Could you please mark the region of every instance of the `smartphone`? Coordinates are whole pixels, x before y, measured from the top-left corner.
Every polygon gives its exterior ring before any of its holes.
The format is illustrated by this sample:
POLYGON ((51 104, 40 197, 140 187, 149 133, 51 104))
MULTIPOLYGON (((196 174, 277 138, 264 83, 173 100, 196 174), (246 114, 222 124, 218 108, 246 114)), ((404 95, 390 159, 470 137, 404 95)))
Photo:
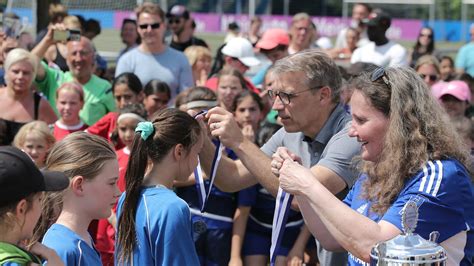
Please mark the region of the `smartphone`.
POLYGON ((3 20, 3 30, 5 34, 7 37, 16 38, 19 36, 21 29, 21 23, 19 19, 12 18, 8 17, 4 17, 3 20))
POLYGON ((58 41, 67 41, 69 34, 67 30, 53 30, 53 40, 58 41))
POLYGON ((81 33, 80 35, 80 30, 72 29, 70 30, 54 30, 53 33, 53 39, 56 41, 80 41, 81 33))

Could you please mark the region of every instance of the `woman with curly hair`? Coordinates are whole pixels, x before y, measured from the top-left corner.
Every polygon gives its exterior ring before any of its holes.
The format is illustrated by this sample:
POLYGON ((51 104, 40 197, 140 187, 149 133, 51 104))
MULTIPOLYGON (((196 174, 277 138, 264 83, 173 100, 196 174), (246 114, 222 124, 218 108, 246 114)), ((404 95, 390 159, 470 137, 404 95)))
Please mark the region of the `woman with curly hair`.
POLYGON ((349 134, 362 144, 359 166, 362 174, 342 203, 334 196, 306 169, 294 161, 298 159, 290 151, 280 150, 273 155, 272 170, 280 176, 280 186, 285 190, 295 195, 306 222, 310 230, 326 249, 335 250, 343 249, 349 251, 349 265, 362 265, 369 260, 370 250, 376 243, 390 239, 402 233, 401 214, 406 202, 415 202, 418 208, 419 218, 415 232, 427 240, 431 231, 439 231, 440 236, 437 242, 447 250, 448 260, 447 265, 472 265, 474 253, 474 235, 471 229, 474 225, 474 203, 473 188, 469 171, 469 156, 459 136, 421 78, 412 70, 404 68, 379 68, 371 73, 366 73, 357 78, 354 85, 355 89, 351 99, 352 123, 349 134))

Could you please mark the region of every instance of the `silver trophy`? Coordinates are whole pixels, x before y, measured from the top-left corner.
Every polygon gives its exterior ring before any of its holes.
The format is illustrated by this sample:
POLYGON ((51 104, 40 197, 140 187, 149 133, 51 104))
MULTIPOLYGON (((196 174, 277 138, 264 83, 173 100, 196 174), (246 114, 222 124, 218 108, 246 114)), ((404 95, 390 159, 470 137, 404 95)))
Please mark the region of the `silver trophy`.
POLYGON ((418 218, 418 208, 415 202, 409 200, 404 207, 402 213, 402 221, 403 233, 390 240, 376 244, 372 249, 370 256, 371 258, 370 265, 389 266, 417 266, 421 265, 432 266, 442 266, 446 265, 446 251, 435 242, 439 236, 439 232, 435 231, 430 234, 430 240, 425 240, 417 234, 413 233, 416 227, 418 218))

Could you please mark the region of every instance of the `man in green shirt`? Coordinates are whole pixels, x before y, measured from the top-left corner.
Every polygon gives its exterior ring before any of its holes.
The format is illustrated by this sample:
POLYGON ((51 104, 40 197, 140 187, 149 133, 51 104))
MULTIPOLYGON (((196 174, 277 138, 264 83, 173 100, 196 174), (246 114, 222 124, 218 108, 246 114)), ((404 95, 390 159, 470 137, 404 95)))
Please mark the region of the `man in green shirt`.
MULTIPOLYGON (((77 82, 82 85, 84 92, 84 105, 80 113, 80 117, 83 122, 89 125, 93 124, 109 112, 115 110, 115 104, 110 83, 94 74, 95 51, 90 40, 82 36, 80 40, 74 41, 72 40, 67 42, 67 56, 66 60, 70 71, 66 72, 50 67, 42 62, 38 70, 35 82, 38 88, 46 97, 56 111, 56 91, 58 87, 67 82, 77 82)), ((40 43, 31 51, 40 58, 43 58, 44 54, 50 45, 54 44, 53 35, 53 29, 50 29, 40 43)))

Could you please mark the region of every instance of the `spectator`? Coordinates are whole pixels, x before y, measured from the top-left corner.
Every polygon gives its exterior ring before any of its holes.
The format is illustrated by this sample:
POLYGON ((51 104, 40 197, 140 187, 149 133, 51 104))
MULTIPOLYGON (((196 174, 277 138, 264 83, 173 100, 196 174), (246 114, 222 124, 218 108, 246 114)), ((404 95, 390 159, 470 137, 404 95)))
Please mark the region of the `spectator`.
POLYGON ((439 59, 440 53, 435 50, 434 31, 431 27, 423 27, 420 31, 418 36, 417 41, 411 52, 410 57, 410 66, 413 67, 415 66, 419 58, 425 55, 432 55, 439 59))
POLYGON ((56 24, 63 23, 64 18, 68 16, 68 12, 67 7, 59 3, 50 3, 49 6, 48 13, 49 19, 49 23, 47 27, 43 29, 37 34, 36 38, 35 45, 37 44, 43 39, 47 32, 49 27, 56 24))
POLYGON ((382 67, 393 66, 408 66, 407 57, 407 53, 405 48, 399 44, 389 40, 386 36, 386 32, 391 24, 391 17, 382 11, 370 13, 367 23, 367 29, 368 37, 371 42, 355 50, 351 58, 351 63, 362 62, 372 63, 382 67))
POLYGON ((260 17, 256 16, 255 16, 251 18, 250 22, 250 26, 249 30, 243 37, 247 38, 251 43, 254 47, 261 37, 261 33, 260 32, 262 25, 262 20, 260 17))
POLYGON ((239 25, 235 22, 232 22, 228 24, 226 38, 225 36, 224 43, 224 44, 228 43, 231 39, 238 37, 241 35, 241 30, 239 25))
POLYGON ((192 45, 185 49, 184 53, 188 59, 190 66, 191 64, 194 83, 197 86, 204 86, 210 73, 211 69, 212 56, 210 51, 208 48, 200 46, 192 45))
MULTIPOLYGON (((69 69, 66 58, 67 58, 67 52, 68 48, 65 42, 57 42, 49 47, 45 53, 44 58, 49 66, 52 67, 57 68, 63 71, 69 71, 69 69)), ((79 20, 76 16, 66 16, 63 22, 65 29, 60 30, 78 30, 82 27, 79 20)))
MULTIPOLYGON (((252 45, 247 39, 241 37, 237 37, 230 40, 222 49, 223 58, 224 64, 222 69, 230 68, 234 68, 240 72, 243 76, 250 67, 258 65, 260 62, 255 56, 252 45)), ((217 78, 218 77, 214 76, 207 80, 206 86, 214 91, 217 87, 217 78)), ((259 92, 255 87, 250 81, 246 79, 246 87, 255 92, 259 92)))
POLYGON ((361 47, 368 43, 369 43, 367 32, 367 26, 364 22, 369 16, 372 11, 372 9, 370 5, 363 3, 357 3, 353 5, 352 14, 352 19, 349 27, 341 30, 338 34, 335 46, 336 49, 343 49, 348 47, 346 31, 350 28, 356 29, 359 33, 359 39, 356 45, 357 47, 361 47))
POLYGON ((457 55, 455 63, 457 73, 467 73, 472 76, 474 76, 474 22, 470 27, 470 34, 471 38, 470 42, 461 47, 457 55))
POLYGON ((350 27, 346 29, 345 30, 345 38, 346 46, 343 48, 337 48, 331 49, 327 51, 331 58, 335 59, 336 60, 340 60, 349 61, 351 58, 353 53, 357 47, 360 38, 360 34, 358 30, 354 28, 350 27))
POLYGON ((121 39, 125 46, 120 52, 118 57, 117 62, 121 56, 127 52, 134 48, 139 44, 140 44, 141 40, 137 30, 137 24, 136 20, 132 19, 124 19, 122 23, 121 30, 121 39))
POLYGON ((164 34, 166 29, 165 15, 162 9, 156 4, 146 2, 136 9, 137 20, 139 26, 138 31, 142 41, 138 47, 123 55, 118 61, 116 71, 116 76, 124 72, 132 72, 138 76, 143 85, 147 84, 151 79, 158 79, 167 83, 171 89, 172 100, 181 91, 185 90, 193 85, 193 81, 191 68, 185 56, 180 52, 167 46, 163 41, 164 34))
POLYGON ((87 37, 91 41, 101 33, 101 26, 99 21, 95 19, 88 19, 85 23, 84 27, 85 31, 83 32, 83 36, 87 37))
MULTIPOLYGON (((95 54, 93 46, 90 40, 82 36, 79 40, 69 41, 67 44, 68 53, 66 58, 70 71, 65 72, 49 67, 44 63, 39 66, 36 78, 36 83, 39 90, 45 94, 52 106, 56 106, 56 91, 59 86, 66 82, 75 81, 81 84, 83 87, 85 98, 84 106, 80 113, 81 120, 88 125, 92 125, 107 113, 115 110, 115 106, 110 83, 105 80, 100 78, 93 74, 95 54)), ((33 53, 40 58, 42 58, 47 48, 56 42, 53 39, 54 26, 48 32, 44 39, 34 48, 33 53)))
POLYGON ((311 44, 312 31, 311 24, 311 20, 310 16, 306 13, 298 13, 293 16, 289 32, 290 36, 290 43, 288 48, 288 52, 290 55, 309 48, 311 44))
POLYGON ((42 98, 39 93, 33 92, 31 87, 37 70, 38 63, 36 57, 29 52, 21 48, 17 48, 8 53, 4 66, 6 71, 5 76, 6 83, 6 88, 0 90, 0 121, 6 125, 5 132, 2 132, 5 137, 4 142, 0 145, 8 145, 13 141, 14 137, 23 125, 34 120, 40 120, 50 124, 54 123, 57 119, 53 109, 46 99, 42 98))
POLYGON ((145 85, 144 90, 144 96, 143 103, 149 119, 152 119, 158 111, 166 108, 171 98, 170 89, 168 85, 164 82, 159 80, 152 80, 147 84, 145 85))
POLYGON ((207 43, 205 41, 194 36, 194 30, 192 26, 193 21, 190 17, 189 11, 182 5, 173 5, 169 10, 165 17, 168 19, 168 24, 173 34, 172 39, 170 46, 175 49, 183 52, 188 46, 194 45, 208 47, 207 43))
POLYGON ((436 57, 435 57, 431 55, 424 55, 418 59, 416 64, 414 68, 415 70, 430 88, 439 80, 440 73, 439 66, 439 62, 436 57))
POLYGON ((21 32, 18 38, 19 48, 22 48, 26 50, 30 51, 33 49, 34 45, 34 41, 33 37, 30 32, 26 31, 22 31, 24 32, 21 32))
POLYGON ((469 88, 467 84, 463 81, 458 80, 454 80, 449 82, 442 87, 439 92, 435 94, 438 98, 446 111, 451 118, 461 117, 464 116, 470 104, 471 98, 471 93, 469 88))
POLYGON ((14 146, 22 150, 28 154, 33 160, 38 168, 43 168, 45 164, 47 156, 49 152, 56 140, 52 134, 50 129, 46 123, 42 121, 32 121, 23 126, 18 132, 14 139, 14 146))
POLYGON ((449 81, 453 79, 456 73, 455 72, 455 68, 453 59, 449 56, 442 56, 440 60, 440 80, 447 81, 449 81))

